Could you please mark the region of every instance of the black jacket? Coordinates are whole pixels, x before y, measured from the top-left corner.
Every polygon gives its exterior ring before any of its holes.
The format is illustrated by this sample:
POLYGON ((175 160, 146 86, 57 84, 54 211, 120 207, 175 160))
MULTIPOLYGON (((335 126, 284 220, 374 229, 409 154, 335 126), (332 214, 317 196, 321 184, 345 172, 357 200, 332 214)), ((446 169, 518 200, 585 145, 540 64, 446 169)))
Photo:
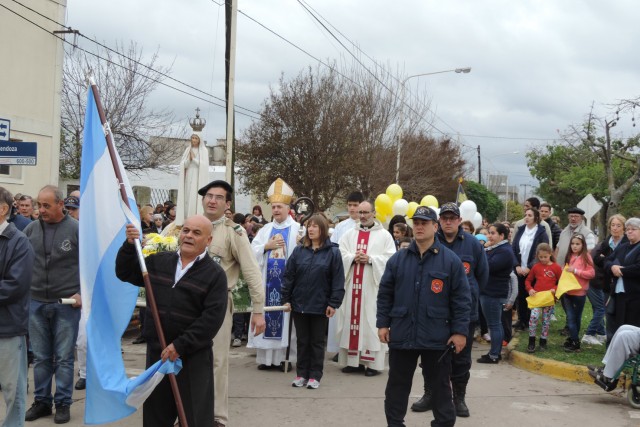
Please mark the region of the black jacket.
MULTIPOLYGON (((227 306, 227 285, 226 276, 222 268, 208 256, 196 261, 183 277, 174 285, 178 256, 177 252, 161 252, 148 256, 145 260, 167 345, 173 343, 176 350, 183 359, 191 354, 207 347, 211 347, 213 338, 223 324, 227 306)), ((139 286, 145 286, 134 246, 125 242, 118 252, 116 260, 116 274, 119 279, 139 286)), ((143 334, 151 346, 159 341, 150 309, 146 311, 143 334)))
POLYGON ((10 222, 0 236, 0 338, 8 338, 26 335, 28 330, 30 295, 30 288, 35 255, 28 238, 10 222))
MULTIPOLYGON (((549 243, 547 234, 545 229, 542 225, 538 224, 530 251, 528 256, 527 263, 524 267, 531 268, 536 261, 536 248, 541 243, 549 243)), ((521 266, 521 255, 519 243, 522 236, 525 230, 526 224, 519 227, 512 244, 513 251, 516 259, 516 265, 513 267, 521 266)))
MULTIPOLYGON (((611 278, 610 270, 608 275, 604 270, 604 266, 606 259, 613 251, 609 245, 609 240, 611 236, 607 236, 604 240, 597 245, 591 252, 591 255, 594 262, 595 276, 590 282, 590 287, 603 290, 607 293, 610 293, 611 278)), ((624 235, 618 245, 618 246, 628 242, 626 235, 624 235)))
POLYGON ((298 245, 287 260, 284 279, 281 290, 282 296, 282 303, 290 303, 294 312, 313 314, 325 314, 326 308, 330 306, 337 309, 342 303, 345 292, 344 286, 345 276, 341 254, 337 245, 327 239, 322 247, 314 251, 310 246, 298 245))
POLYGON ((556 248, 560 238, 560 234, 562 233, 562 228, 554 221, 551 218, 547 218, 549 219, 544 220, 549 226, 551 231, 552 237, 552 246, 554 249, 556 248))

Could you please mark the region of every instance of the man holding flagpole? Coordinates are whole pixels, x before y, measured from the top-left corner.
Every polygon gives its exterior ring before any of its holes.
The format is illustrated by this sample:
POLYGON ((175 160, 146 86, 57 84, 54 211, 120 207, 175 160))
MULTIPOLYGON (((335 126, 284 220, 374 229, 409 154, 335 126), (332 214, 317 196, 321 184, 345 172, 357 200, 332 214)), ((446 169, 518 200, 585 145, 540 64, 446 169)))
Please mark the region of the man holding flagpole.
MULTIPOLYGON (((223 323, 227 304, 227 284, 224 270, 206 252, 212 238, 212 226, 210 221, 202 215, 195 215, 186 219, 179 235, 179 251, 175 252, 162 252, 148 256, 145 260, 167 344, 165 348, 161 348, 157 332, 149 310, 146 314, 144 336, 147 342, 147 369, 159 359, 175 361, 178 357, 182 358, 183 366, 177 379, 189 427, 211 427, 214 423, 213 360, 212 341, 223 323)), ((168 377, 164 377, 143 404, 143 427, 172 427, 178 414, 168 377)), ((140 286, 145 286, 134 243, 140 236, 139 230, 130 223, 126 229, 126 241, 120 249, 116 259, 116 273, 119 279, 140 286)))

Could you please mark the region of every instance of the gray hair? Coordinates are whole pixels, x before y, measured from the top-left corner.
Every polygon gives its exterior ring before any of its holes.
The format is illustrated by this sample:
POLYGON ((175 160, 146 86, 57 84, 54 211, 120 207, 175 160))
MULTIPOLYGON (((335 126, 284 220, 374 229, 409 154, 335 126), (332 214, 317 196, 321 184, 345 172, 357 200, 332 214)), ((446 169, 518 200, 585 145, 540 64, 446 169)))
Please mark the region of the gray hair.
POLYGON ((6 220, 10 217, 14 200, 12 195, 8 190, 3 187, 0 187, 0 204, 6 204, 8 207, 8 211, 6 215, 6 220))
POLYGON ((640 218, 634 217, 630 218, 625 222, 625 227, 633 227, 639 229, 640 229, 640 218))
POLYGON ((64 196, 61 190, 57 187, 53 185, 46 185, 40 189, 40 192, 51 192, 54 194, 55 198, 55 203, 59 203, 59 202, 64 200, 64 196))
POLYGON ((162 215, 160 214, 154 214, 152 217, 152 218, 154 221, 158 219, 163 219, 162 215))

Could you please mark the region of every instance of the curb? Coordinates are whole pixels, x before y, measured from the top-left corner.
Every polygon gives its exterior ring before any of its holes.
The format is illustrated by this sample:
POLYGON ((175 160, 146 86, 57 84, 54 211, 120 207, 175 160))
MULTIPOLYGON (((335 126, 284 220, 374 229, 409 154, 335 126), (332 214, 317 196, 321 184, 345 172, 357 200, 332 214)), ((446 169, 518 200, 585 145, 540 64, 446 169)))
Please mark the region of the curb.
POLYGON ((509 354, 508 358, 511 364, 519 368, 532 372, 563 380, 593 384, 593 379, 589 376, 587 367, 580 365, 573 365, 565 362, 561 362, 547 359, 543 359, 523 353, 518 351, 512 350, 509 354))

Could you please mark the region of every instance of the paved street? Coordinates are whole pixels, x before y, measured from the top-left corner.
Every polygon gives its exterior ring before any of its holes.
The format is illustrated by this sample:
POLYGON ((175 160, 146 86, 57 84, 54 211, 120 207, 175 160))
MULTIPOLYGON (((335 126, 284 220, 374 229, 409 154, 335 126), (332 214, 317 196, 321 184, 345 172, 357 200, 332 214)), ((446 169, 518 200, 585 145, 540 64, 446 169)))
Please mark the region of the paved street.
MULTIPOLYGON (((290 382, 294 375, 277 372, 257 371, 252 351, 243 347, 231 350, 230 385, 231 427, 276 426, 385 426, 383 406, 386 375, 368 378, 360 374, 342 374, 335 362, 327 361, 321 387, 317 390, 291 388, 290 382)), ((458 426, 516 426, 520 427, 559 426, 599 426, 604 424, 617 427, 640 426, 640 411, 633 410, 626 402, 626 397, 619 394, 606 394, 594 385, 557 380, 524 371, 505 363, 497 365, 482 365, 474 363, 467 400, 472 416, 458 419, 458 426)), ((144 345, 131 345, 128 337, 123 344, 125 361, 130 375, 135 375, 144 365, 144 345)), ((76 402, 72 407, 72 419, 68 426, 82 426, 84 392, 74 392, 76 402)), ((430 412, 421 414, 408 412, 406 426, 428 425, 432 417, 430 412)), ((126 419, 110 425, 127 426, 141 426, 141 411, 126 419)), ((416 372, 411 401, 417 400, 421 392, 421 376, 416 372)), ((53 426, 52 416, 26 424, 30 427, 53 426)), ((474 348, 474 359, 488 350, 486 345, 475 343, 474 348)), ((27 405, 32 403, 33 395, 30 391, 27 405)), ((0 414, 4 415, 3 401, 0 405, 0 414)))

